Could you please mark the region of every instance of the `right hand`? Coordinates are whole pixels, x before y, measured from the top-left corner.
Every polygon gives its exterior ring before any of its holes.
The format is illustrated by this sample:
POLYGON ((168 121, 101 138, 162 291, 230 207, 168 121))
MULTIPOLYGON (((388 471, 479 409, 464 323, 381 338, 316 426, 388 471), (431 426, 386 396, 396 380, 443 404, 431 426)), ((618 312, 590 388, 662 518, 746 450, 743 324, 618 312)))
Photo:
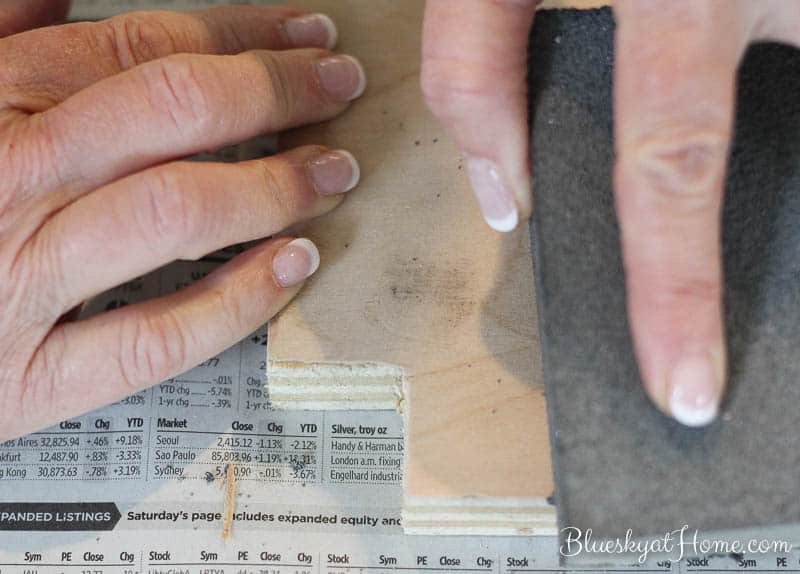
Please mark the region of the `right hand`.
MULTIPOLYGON (((726 382, 726 354, 723 324, 720 225, 724 178, 734 115, 736 70, 749 43, 774 40, 800 46, 800 1, 788 0, 614 0, 616 22, 615 77, 615 189, 627 283, 628 309, 633 339, 646 390, 657 407, 688 426, 703 426, 716 418, 726 382)), ((539 0, 428 0, 424 28, 422 84, 429 105, 463 151, 475 194, 489 226, 508 232, 531 213, 527 79, 529 34, 539 0)))
MULTIPOLYGON (((99 22, 41 28, 0 39, 0 301, 0 441, 21 435, 114 401, 184 371, 233 344, 274 316, 297 292, 319 263, 317 250, 309 240, 273 239, 244 253, 194 285, 174 294, 74 322, 62 321, 63 315, 89 298, 176 259, 192 259, 229 245, 270 236, 293 224, 331 211, 358 182, 358 167, 350 154, 310 145, 272 157, 235 164, 187 162, 180 158, 286 128, 327 120, 341 113, 364 91, 364 72, 354 59, 329 53, 337 35, 329 19, 290 8, 238 6, 184 14, 164 12, 134 13, 99 22)), ((5 33, 47 23, 49 17, 19 18, 27 13, 6 2, 0 10, 0 25, 5 33)), ((64 1, 49 0, 49 5, 63 11, 64 1)))

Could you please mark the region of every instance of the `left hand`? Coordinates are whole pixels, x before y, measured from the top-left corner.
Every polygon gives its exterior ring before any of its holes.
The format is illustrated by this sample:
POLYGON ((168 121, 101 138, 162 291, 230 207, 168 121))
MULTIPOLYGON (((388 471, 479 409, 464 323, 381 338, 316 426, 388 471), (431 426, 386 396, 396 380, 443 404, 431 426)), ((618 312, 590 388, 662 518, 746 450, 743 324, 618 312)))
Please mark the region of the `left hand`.
MULTIPOLYGON (((333 210, 358 181, 359 166, 349 152, 310 145, 250 161, 227 163, 181 159, 268 133, 328 120, 342 113, 364 90, 366 78, 356 59, 329 51, 336 39, 336 27, 328 17, 287 7, 240 5, 183 13, 161 11, 129 13, 106 20, 45 27, 0 38, 0 442, 107 404, 178 374, 231 346, 263 324, 290 301, 320 264, 318 251, 308 239, 281 237, 265 240, 181 291, 74 321, 64 319, 85 300, 177 259, 194 259, 227 246, 276 235, 288 227, 333 210)), ((0 0, 0 15, 16 14, 7 0, 0 0)), ((12 29, 49 21, 24 19, 12 29)))

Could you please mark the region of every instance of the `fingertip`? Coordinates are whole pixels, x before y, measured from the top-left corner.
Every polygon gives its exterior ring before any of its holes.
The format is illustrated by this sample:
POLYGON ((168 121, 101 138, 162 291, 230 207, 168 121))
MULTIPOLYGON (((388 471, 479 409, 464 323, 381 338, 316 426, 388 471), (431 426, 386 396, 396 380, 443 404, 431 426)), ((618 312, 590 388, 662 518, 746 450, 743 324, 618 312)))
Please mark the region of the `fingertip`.
POLYGON ((327 43, 326 48, 329 50, 333 50, 338 43, 338 30, 336 24, 330 17, 325 14, 318 14, 320 22, 327 32, 327 43))
POLYGON ((286 20, 284 26, 285 32, 292 46, 299 47, 317 47, 332 50, 338 42, 338 33, 336 25, 330 17, 321 13, 313 13, 300 16, 286 20))
POLYGON ((321 195, 336 195, 348 192, 356 187, 360 179, 360 168, 358 162, 351 152, 341 149, 337 149, 324 152, 308 161, 307 166, 312 183, 316 192, 321 195))
POLYGON ((494 161, 483 158, 467 157, 467 170, 468 176, 486 223, 493 229, 500 232, 509 232, 515 229, 519 222, 519 211, 514 196, 500 167, 494 161))
POLYGON ((273 277, 276 283, 283 288, 295 287, 315 273, 320 264, 320 257, 318 249, 311 240, 304 238, 297 238, 280 247, 272 261, 273 277))
POLYGON ((661 345, 662 341, 649 340, 648 353, 640 343, 636 349, 644 386, 648 396, 655 406, 666 416, 687 427, 698 428, 706 426, 714 422, 719 415, 727 380, 726 355, 723 345, 710 345, 705 348, 694 343, 680 351, 670 354, 661 345))
POLYGON ((715 357, 718 353, 710 353, 688 354, 676 360, 669 375, 668 384, 668 405, 671 416, 683 425, 690 427, 703 427, 713 422, 717 417, 725 383, 724 367, 715 357))
POLYGON ((328 96, 339 102, 348 102, 358 98, 364 93, 367 83, 366 74, 361 63, 354 57, 340 54, 326 57, 316 62, 315 67, 321 86, 328 96))
POLYGON ((503 232, 504 233, 513 231, 517 226, 519 222, 519 217, 518 213, 515 209, 503 218, 497 219, 486 216, 485 219, 488 225, 493 229, 499 232, 503 232))
POLYGON ((363 95, 367 86, 367 78, 366 73, 362 64, 358 59, 352 56, 346 54, 341 57, 350 61, 354 67, 357 73, 358 82, 354 94, 351 99, 355 99, 363 95))

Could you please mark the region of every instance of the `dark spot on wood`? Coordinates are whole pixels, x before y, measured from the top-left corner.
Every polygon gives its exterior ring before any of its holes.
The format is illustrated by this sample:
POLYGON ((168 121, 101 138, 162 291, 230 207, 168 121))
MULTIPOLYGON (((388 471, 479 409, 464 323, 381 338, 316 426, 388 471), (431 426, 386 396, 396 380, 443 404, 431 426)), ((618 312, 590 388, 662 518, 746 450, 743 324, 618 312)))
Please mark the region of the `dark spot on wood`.
POLYGON ((439 138, 435 138, 431 141, 435 144, 436 142, 437 144, 439 140, 437 139, 439 138))
POLYGON ((414 144, 415 146, 419 146, 421 142, 419 140, 415 140, 414 144))
POLYGON ((383 272, 384 282, 384 295, 371 302, 367 311, 369 320, 385 323, 389 330, 398 328, 398 322, 404 325, 404 333, 413 332, 418 339, 439 341, 450 334, 480 307, 474 296, 474 277, 465 270, 468 266, 456 256, 445 263, 430 263, 422 256, 407 256, 387 262, 383 272), (403 316, 398 320, 397 313, 403 316))

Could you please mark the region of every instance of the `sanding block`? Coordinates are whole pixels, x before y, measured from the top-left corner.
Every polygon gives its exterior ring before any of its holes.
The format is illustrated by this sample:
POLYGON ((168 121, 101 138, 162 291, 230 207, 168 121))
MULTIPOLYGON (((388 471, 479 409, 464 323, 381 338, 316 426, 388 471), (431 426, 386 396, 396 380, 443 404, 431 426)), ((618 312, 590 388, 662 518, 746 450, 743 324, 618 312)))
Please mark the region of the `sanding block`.
POLYGON ((750 48, 740 69, 735 137, 730 156, 724 211, 725 316, 729 356, 727 393, 718 421, 703 429, 688 429, 657 411, 643 391, 629 333, 619 235, 612 192, 613 140, 612 92, 614 19, 610 9, 583 11, 551 11, 538 14, 532 36, 530 69, 534 204, 532 235, 545 378, 560 525, 593 530, 594 538, 623 537, 629 528, 635 536, 658 535, 687 525, 692 529, 735 529, 800 522, 800 408, 800 80, 800 51, 784 46, 763 44, 750 48))

